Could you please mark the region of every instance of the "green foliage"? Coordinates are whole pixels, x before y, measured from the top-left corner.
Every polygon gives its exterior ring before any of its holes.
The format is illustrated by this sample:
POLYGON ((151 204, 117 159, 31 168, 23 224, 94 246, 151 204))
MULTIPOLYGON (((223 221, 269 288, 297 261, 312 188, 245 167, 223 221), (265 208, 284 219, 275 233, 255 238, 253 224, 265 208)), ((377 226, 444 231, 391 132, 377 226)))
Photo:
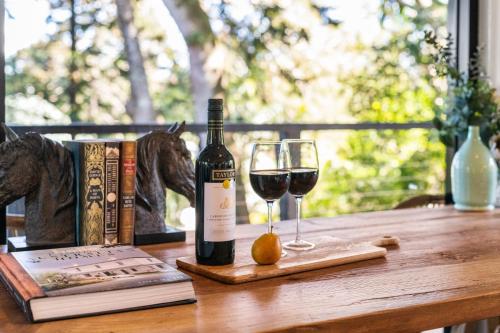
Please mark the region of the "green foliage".
MULTIPOLYGON (((53 27, 54 32, 38 43, 20 51, 6 60, 6 93, 10 96, 23 96, 27 98, 34 95, 49 102, 71 118, 72 122, 119 123, 129 122, 131 118, 126 112, 126 104, 129 97, 128 66, 125 56, 122 36, 117 23, 116 10, 113 0, 92 1, 88 0, 75 1, 75 28, 73 33, 70 25, 71 9, 70 2, 66 0, 50 0, 50 11, 46 23, 53 27), (75 103, 71 103, 70 92, 75 95, 75 103), (73 42, 77 51, 71 51, 73 42)), ((160 119, 168 122, 193 119, 192 101, 189 95, 189 83, 188 70, 179 66, 171 49, 166 46, 166 33, 140 11, 136 10, 136 24, 142 44, 142 50, 154 105, 160 119), (166 66, 158 60, 166 57, 169 61, 166 66)))
POLYGON ((110 0, 97 2, 88 0, 76 1, 74 11, 76 15, 74 27, 70 25, 71 9, 69 1, 57 0, 50 0, 50 13, 46 20, 48 25, 54 27, 54 32, 45 39, 32 47, 20 51, 15 56, 8 59, 6 63, 7 81, 7 95, 22 94, 26 96, 36 95, 48 101, 65 113, 69 115, 72 121, 95 121, 95 114, 103 111, 113 114, 116 104, 111 101, 121 98, 120 93, 121 87, 125 82, 118 67, 108 65, 120 64, 115 55, 110 55, 104 50, 110 48, 107 39, 111 39, 118 34, 113 13, 113 8, 109 6, 110 0), (106 90, 102 89, 103 85, 110 88, 106 90))
POLYGON ((435 132, 430 133, 426 130, 415 129, 401 132, 390 130, 378 132, 373 130, 360 132, 349 136, 347 145, 337 152, 335 160, 326 162, 320 169, 320 181, 309 197, 304 202, 304 210, 305 216, 329 216, 339 214, 347 214, 358 211, 368 211, 388 209, 411 196, 429 192, 442 192, 442 180, 444 176, 444 164, 443 151, 435 132))
MULTIPOLYGON (((434 87, 435 76, 429 73, 428 66, 435 61, 432 55, 422 51, 424 30, 445 27, 446 5, 441 1, 434 1, 428 6, 421 1, 379 0, 381 36, 373 43, 356 42, 351 45, 339 44, 339 50, 326 50, 314 44, 315 37, 324 34, 326 41, 342 36, 334 35, 344 23, 335 18, 335 9, 324 1, 296 0, 291 9, 285 1, 247 1, 243 11, 241 1, 212 0, 203 2, 206 8, 212 33, 192 35, 186 42, 192 44, 214 43, 215 61, 223 63, 219 88, 224 91, 231 121, 259 123, 270 122, 324 122, 328 121, 395 122, 427 121, 433 118, 435 101, 445 97, 443 91, 434 87), (348 57, 362 59, 359 65, 343 72, 324 59, 338 52, 351 52, 348 57), (337 98, 342 101, 342 109, 336 111, 329 103, 337 98), (319 101, 313 110, 310 101, 319 101)), ((123 43, 116 23, 113 0, 96 1, 82 0, 77 2, 77 36, 80 41, 76 54, 70 55, 70 31, 67 20, 55 20, 60 17, 68 17, 68 1, 52 1, 54 5, 51 12, 62 11, 66 15, 54 15, 55 32, 49 39, 20 52, 8 61, 7 82, 8 95, 36 95, 52 103, 76 120, 103 122, 126 122, 131 119, 125 114, 125 104, 128 97, 128 65, 123 54, 123 43), (78 105, 71 109, 68 96, 70 85, 75 89, 78 105)), ((442 190, 444 150, 438 142, 437 132, 425 130, 397 131, 369 131, 306 133, 316 137, 321 148, 320 157, 322 163, 318 185, 304 203, 304 216, 322 216, 359 211, 389 208, 408 196, 424 192, 438 192, 442 190)), ((152 97, 160 121, 193 120, 192 98, 189 94, 189 69, 180 65, 176 53, 165 44, 168 34, 140 10, 145 2, 136 1, 136 21, 152 97)), ((258 132, 231 136, 235 147, 241 155, 244 184, 248 185, 245 149, 251 140, 278 135, 258 132)), ((169 192, 169 221, 178 221, 181 209, 188 204, 169 192)), ((196 0, 177 3, 201 9, 196 0)), ((193 147, 198 143, 194 137, 186 136, 193 147)), ((260 213, 251 205, 250 217, 260 213)), ((203 17, 192 13, 193 19, 203 17)))
POLYGON ((174 65, 173 73, 168 81, 159 89, 153 91, 152 98, 155 104, 159 106, 157 110, 161 119, 168 123, 185 121, 191 123, 194 119, 194 115, 192 111, 192 97, 189 90, 189 77, 188 73, 177 65, 174 65))
MULTIPOLYGON (((304 210, 307 216, 340 214, 391 208, 408 197, 431 192, 438 193, 443 191, 444 167, 444 149, 439 145, 437 132, 417 129, 405 131, 357 131, 347 135, 347 143, 331 153, 334 157, 322 166, 317 188, 305 202, 307 206, 304 210)), ((396 1, 381 1, 380 25, 389 37, 374 45, 365 45, 358 42, 353 48, 353 57, 362 54, 367 57, 366 65, 345 73, 340 78, 348 104, 349 111, 358 122, 395 122, 430 121, 434 115, 433 109, 436 99, 443 98, 444 93, 434 87, 427 67, 434 59, 421 51, 425 43, 423 39, 425 29, 431 26, 437 29, 445 25, 446 4, 434 1, 431 6, 425 6, 418 2, 396 1), (413 16, 412 11, 419 13, 413 16)))
POLYGON ((471 58, 468 72, 460 72, 457 68, 457 63, 452 51, 453 41, 449 35, 446 39, 444 45, 440 43, 436 34, 428 30, 425 35, 426 42, 432 49, 433 58, 435 62, 433 67, 437 75, 448 79, 450 89, 446 103, 441 107, 437 107, 434 123, 439 132, 441 141, 448 146, 454 146, 456 136, 461 140, 465 139, 469 126, 480 126, 483 139, 487 144, 490 137, 498 132, 499 109, 495 97, 495 90, 490 84, 481 67, 481 49, 477 50, 471 58))
MULTIPOLYGON (((272 1, 252 2, 251 9, 242 18, 237 7, 240 3, 223 0, 213 2, 218 15, 211 20, 223 26, 223 33, 219 33, 217 41, 227 49, 238 60, 234 67, 230 66, 225 67, 221 83, 221 87, 225 94, 228 106, 235 105, 241 106, 230 110, 231 121, 254 121, 255 117, 249 117, 249 110, 268 114, 273 121, 280 121, 288 116, 299 122, 297 115, 275 95, 275 85, 279 85, 279 93, 287 96, 286 101, 303 100, 303 87, 318 77, 317 71, 297 70, 309 61, 295 53, 298 46, 302 44, 307 45, 311 37, 313 22, 300 21, 290 19, 284 2, 278 1, 272 1)), ((294 6, 304 11, 304 16, 309 15, 315 20, 320 20, 322 25, 334 28, 341 23, 333 17, 333 10, 331 6, 317 4, 313 1, 296 0, 294 6)))

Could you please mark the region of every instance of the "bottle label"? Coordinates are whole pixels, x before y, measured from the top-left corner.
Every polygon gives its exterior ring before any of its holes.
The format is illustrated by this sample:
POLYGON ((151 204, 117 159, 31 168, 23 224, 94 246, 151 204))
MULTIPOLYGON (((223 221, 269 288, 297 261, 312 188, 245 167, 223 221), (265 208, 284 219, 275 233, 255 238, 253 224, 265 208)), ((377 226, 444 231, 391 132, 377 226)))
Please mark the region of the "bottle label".
POLYGON ((211 177, 212 181, 221 181, 233 179, 235 178, 235 170, 233 169, 230 169, 226 170, 212 170, 212 174, 211 177))
POLYGON ((204 183, 204 240, 214 242, 230 241, 235 239, 236 211, 236 189, 234 177, 234 170, 218 170, 215 172, 230 172, 233 177, 230 178, 226 177, 223 182, 212 183, 208 182, 204 183))

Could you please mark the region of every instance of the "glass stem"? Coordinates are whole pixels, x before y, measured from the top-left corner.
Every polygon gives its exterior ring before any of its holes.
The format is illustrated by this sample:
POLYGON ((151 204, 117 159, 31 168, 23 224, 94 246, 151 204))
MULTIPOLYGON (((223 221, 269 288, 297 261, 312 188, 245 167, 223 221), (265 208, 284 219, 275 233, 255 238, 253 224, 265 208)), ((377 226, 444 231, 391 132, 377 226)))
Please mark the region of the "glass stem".
POLYGON ((296 202, 296 237, 295 242, 298 243, 301 241, 300 227, 301 211, 301 207, 302 197, 297 196, 296 198, 295 196, 296 202))
POLYGON ((272 211, 273 201, 267 201, 268 211, 268 233, 271 233, 272 231, 272 211))

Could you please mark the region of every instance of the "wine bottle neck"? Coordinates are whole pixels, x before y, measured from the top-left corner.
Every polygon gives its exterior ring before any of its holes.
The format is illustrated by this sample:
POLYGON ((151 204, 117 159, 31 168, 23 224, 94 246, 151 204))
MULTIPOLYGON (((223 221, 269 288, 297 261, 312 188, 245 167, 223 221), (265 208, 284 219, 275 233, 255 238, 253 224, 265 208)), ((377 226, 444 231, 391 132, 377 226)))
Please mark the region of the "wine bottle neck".
POLYGON ((224 145, 224 142, 223 129, 210 129, 208 130, 207 141, 207 145, 224 145))
POLYGON ((223 113, 219 112, 211 111, 208 117, 208 126, 207 145, 224 145, 223 117, 223 113))

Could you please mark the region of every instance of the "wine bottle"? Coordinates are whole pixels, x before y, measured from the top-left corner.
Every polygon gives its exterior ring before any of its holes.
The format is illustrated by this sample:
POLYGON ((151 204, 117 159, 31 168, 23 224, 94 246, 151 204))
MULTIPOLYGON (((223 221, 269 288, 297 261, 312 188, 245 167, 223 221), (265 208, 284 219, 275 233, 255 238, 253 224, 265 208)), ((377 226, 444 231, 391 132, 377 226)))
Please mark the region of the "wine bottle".
POLYGON ((207 145, 201 152, 196 161, 195 175, 196 179, 196 256, 198 264, 213 265, 224 265, 233 263, 235 251, 235 233, 236 207, 235 195, 236 191, 235 176, 235 165, 233 157, 224 145, 223 128, 223 99, 208 99, 208 124, 207 145))

